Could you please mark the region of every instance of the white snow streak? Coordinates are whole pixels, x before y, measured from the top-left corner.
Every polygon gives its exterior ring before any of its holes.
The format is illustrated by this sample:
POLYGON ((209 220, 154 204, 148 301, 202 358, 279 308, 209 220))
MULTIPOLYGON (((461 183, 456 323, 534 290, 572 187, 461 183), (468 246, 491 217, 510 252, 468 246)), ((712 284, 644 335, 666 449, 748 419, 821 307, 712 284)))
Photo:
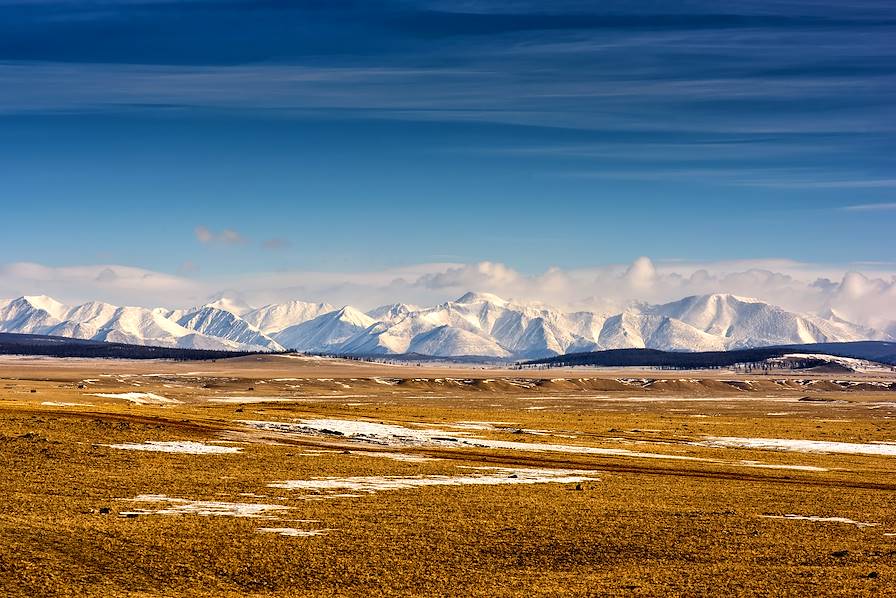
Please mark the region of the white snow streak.
POLYGON ((294 399, 286 397, 264 396, 253 396, 249 397, 235 396, 228 396, 224 397, 209 398, 207 402, 216 403, 237 404, 244 403, 248 404, 253 403, 280 402, 301 401, 304 399, 294 399))
POLYGON ((300 530, 295 528, 277 527, 265 527, 263 528, 257 528, 257 532, 262 533, 274 533, 282 536, 295 537, 308 537, 324 535, 329 532, 337 530, 328 528, 324 529, 306 530, 300 530))
POLYGON ((689 443, 695 445, 722 448, 741 448, 765 450, 788 451, 810 453, 833 453, 896 456, 896 444, 880 443, 852 443, 795 439, 746 438, 734 437, 708 437, 704 440, 689 443))
POLYGON ((96 393, 90 396, 95 396, 103 398, 123 399, 141 405, 154 405, 177 404, 181 402, 178 400, 161 396, 153 393, 133 392, 127 392, 123 393, 96 393))
POLYGON ((265 517, 269 513, 287 510, 292 507, 281 505, 262 504, 254 503, 236 503, 213 501, 198 501, 168 497, 164 495, 139 495, 131 501, 150 503, 167 503, 168 506, 156 510, 140 509, 120 513, 120 515, 186 515, 243 517, 252 518, 265 517))
POLYGON ((832 523, 851 524, 861 528, 878 526, 878 523, 870 523, 860 522, 850 519, 842 517, 833 517, 807 516, 792 514, 787 514, 783 515, 762 515, 763 518, 775 519, 798 520, 827 523, 832 523))
POLYGON ((117 449, 156 452, 191 454, 195 455, 204 454, 229 454, 242 452, 239 447, 210 445, 201 443, 188 441, 148 441, 140 444, 135 443, 111 444, 101 445, 117 449))
POLYGON ((382 491, 412 489, 421 487, 438 486, 483 485, 509 485, 551 483, 576 483, 598 480, 591 471, 579 470, 522 469, 515 468, 481 467, 472 469, 485 472, 459 476, 435 475, 402 477, 398 476, 370 476, 314 478, 306 480, 290 480, 275 482, 267 485, 273 488, 307 490, 326 494, 345 491, 371 493, 382 491))
POLYGON ((316 433, 387 446, 400 446, 404 445, 470 447, 528 451, 551 452, 660 459, 706 461, 702 458, 689 456, 640 452, 624 449, 540 443, 530 443, 458 436, 441 430, 416 430, 397 425, 350 420, 326 419, 309 419, 296 423, 261 421, 242 421, 241 423, 263 430, 291 433, 312 434, 316 433))

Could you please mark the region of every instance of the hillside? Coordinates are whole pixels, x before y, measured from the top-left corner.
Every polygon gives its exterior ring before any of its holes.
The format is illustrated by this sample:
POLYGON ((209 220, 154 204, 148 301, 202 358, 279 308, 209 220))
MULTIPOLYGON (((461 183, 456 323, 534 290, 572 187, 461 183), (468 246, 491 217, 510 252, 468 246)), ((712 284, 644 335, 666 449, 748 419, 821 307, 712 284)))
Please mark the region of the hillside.
POLYGON ((848 343, 816 343, 797 345, 786 345, 724 351, 698 352, 674 352, 651 349, 622 349, 570 354, 525 362, 527 366, 547 366, 551 367, 584 366, 622 367, 632 366, 683 368, 705 368, 728 367, 740 364, 758 364, 773 359, 789 356, 804 356, 806 363, 819 362, 814 364, 837 362, 831 356, 896 366, 896 343, 867 341, 848 343))
POLYGON ((0 355, 21 355, 86 358, 149 359, 168 359, 185 361, 219 359, 247 355, 246 352, 185 349, 115 343, 42 335, 0 333, 0 355))

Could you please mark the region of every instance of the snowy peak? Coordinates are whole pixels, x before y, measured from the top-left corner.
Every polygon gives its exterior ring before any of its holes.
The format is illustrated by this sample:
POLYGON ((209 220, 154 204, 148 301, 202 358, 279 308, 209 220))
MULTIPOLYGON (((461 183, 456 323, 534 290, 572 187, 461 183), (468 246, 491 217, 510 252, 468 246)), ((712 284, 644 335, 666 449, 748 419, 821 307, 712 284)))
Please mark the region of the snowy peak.
POLYGON ((20 297, 10 301, 0 309, 0 332, 18 332, 36 334, 47 334, 48 330, 59 324, 66 310, 65 306, 48 297, 39 296, 37 297, 20 297))
POLYGON ((240 317, 253 310, 251 306, 241 299, 224 296, 206 304, 202 307, 208 307, 229 312, 240 317))
POLYGON ((316 351, 321 352, 338 351, 339 346, 368 329, 376 323, 372 318, 352 307, 346 306, 339 310, 322 314, 313 319, 285 329, 274 335, 274 339, 285 347, 305 351, 316 351))
POLYGON ((508 357, 510 353, 493 340, 459 328, 453 328, 449 326, 442 326, 415 337, 406 352, 427 355, 447 357, 471 356, 490 357, 508 357))
POLYGON ((254 347, 258 350, 281 350, 282 348, 278 343, 232 312, 207 305, 193 312, 184 315, 176 322, 183 327, 210 336, 223 339, 249 347, 254 347))
POLYGON ((742 348, 765 345, 796 343, 831 342, 838 340, 861 340, 868 337, 869 332, 858 326, 840 321, 827 321, 822 318, 806 315, 796 314, 758 300, 720 294, 691 297, 649 309, 649 312, 675 319, 713 337, 724 339, 724 348, 742 348))
POLYGON ((643 342, 646 347, 662 347, 668 351, 690 351, 692 347, 699 347, 704 351, 720 351, 725 349, 725 338, 701 330, 682 321, 668 317, 662 317, 659 321, 650 331, 648 338, 643 342))
POLYGON ((509 302, 496 295, 489 293, 479 293, 470 291, 456 300, 455 303, 465 304, 484 303, 490 303, 502 307, 506 306, 509 302))
POLYGON ((19 297, 0 307, 0 331, 7 332, 54 335, 85 339, 134 344, 189 348, 230 349, 240 348, 238 344, 208 336, 196 334, 167 318, 165 310, 156 310, 139 307, 121 307, 99 302, 92 302, 70 308, 51 298, 42 297, 19 297))
POLYGON ((79 338, 161 346, 251 350, 294 350, 343 354, 384 354, 417 353, 441 356, 479 356, 529 359, 579 351, 625 348, 649 348, 678 351, 711 351, 784 344, 882 340, 896 336, 896 323, 879 332, 853 324, 832 311, 819 315, 795 313, 755 299, 726 294, 696 295, 660 305, 633 303, 618 313, 567 312, 544 304, 509 301, 492 294, 468 292, 458 299, 427 308, 398 303, 364 313, 350 305, 337 309, 328 304, 293 301, 252 309, 233 298, 221 297, 202 307, 180 310, 121 307, 97 301, 71 307, 45 296, 27 296, 0 303, 0 332, 48 334, 79 338))
POLYGON ((272 304, 250 311, 242 315, 243 319, 267 335, 272 335, 293 326, 312 320, 320 315, 334 311, 334 307, 327 303, 312 303, 300 301, 291 301, 286 303, 272 304))
POLYGON ((366 314, 350 306, 345 306, 332 314, 332 317, 348 324, 366 328, 377 322, 375 320, 366 314))
POLYGON ((41 295, 37 296, 24 296, 19 299, 36 309, 42 310, 54 318, 58 319, 62 319, 69 308, 65 305, 46 295, 41 295))
POLYGON ((407 316, 412 313, 419 311, 421 308, 415 305, 400 303, 397 303, 378 307, 366 313, 367 315, 377 321, 388 322, 395 322, 407 316))
POLYGON ((119 308, 116 306, 108 303, 93 301, 71 308, 65 315, 63 319, 68 320, 74 320, 80 322, 84 322, 93 320, 100 321, 106 321, 112 317, 119 308))
POLYGON ((375 309, 368 314, 346 307, 284 330, 274 337, 281 345, 299 350, 354 354, 418 353, 441 356, 473 355, 495 357, 536 358, 578 351, 624 348, 651 348, 680 351, 707 351, 765 345, 864 339, 874 333, 848 323, 792 313, 755 299, 726 294, 694 296, 661 305, 633 304, 616 315, 585 312, 570 313, 539 303, 522 304, 505 300, 493 294, 469 292, 458 299, 429 308, 418 308, 396 304, 375 309))
POLYGON ((678 301, 658 306, 653 311, 658 314, 680 320, 708 333, 724 335, 734 322, 748 314, 752 314, 766 307, 772 307, 755 300, 727 294, 713 294, 687 297, 678 301))

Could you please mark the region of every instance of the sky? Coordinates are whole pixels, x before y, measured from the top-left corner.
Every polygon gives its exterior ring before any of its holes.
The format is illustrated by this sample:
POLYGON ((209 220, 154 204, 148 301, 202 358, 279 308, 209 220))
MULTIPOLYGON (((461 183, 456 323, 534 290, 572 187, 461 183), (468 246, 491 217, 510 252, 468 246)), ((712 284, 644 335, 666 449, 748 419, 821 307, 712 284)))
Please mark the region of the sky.
POLYGON ((372 306, 380 301, 443 301, 468 287, 574 306, 602 299, 658 301, 693 292, 740 292, 806 310, 838 305, 864 317, 893 317, 896 296, 896 4, 875 0, 578 2, 484 1, 90 0, 0 0, 0 296, 49 293, 70 301, 97 299, 141 305, 197 303, 222 291, 247 294, 254 302, 301 298, 372 306))

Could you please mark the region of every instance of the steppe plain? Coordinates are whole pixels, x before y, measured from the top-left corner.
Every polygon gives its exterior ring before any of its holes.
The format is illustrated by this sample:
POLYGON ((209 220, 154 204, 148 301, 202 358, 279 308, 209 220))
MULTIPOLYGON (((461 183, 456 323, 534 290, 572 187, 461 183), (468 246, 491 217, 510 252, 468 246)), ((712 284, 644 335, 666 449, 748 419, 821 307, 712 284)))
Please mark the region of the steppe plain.
POLYGON ((896 373, 850 374, 632 370, 504 370, 432 365, 395 365, 274 355, 203 362, 101 360, 0 357, 0 594, 11 596, 599 595, 730 596, 896 596, 896 373))

